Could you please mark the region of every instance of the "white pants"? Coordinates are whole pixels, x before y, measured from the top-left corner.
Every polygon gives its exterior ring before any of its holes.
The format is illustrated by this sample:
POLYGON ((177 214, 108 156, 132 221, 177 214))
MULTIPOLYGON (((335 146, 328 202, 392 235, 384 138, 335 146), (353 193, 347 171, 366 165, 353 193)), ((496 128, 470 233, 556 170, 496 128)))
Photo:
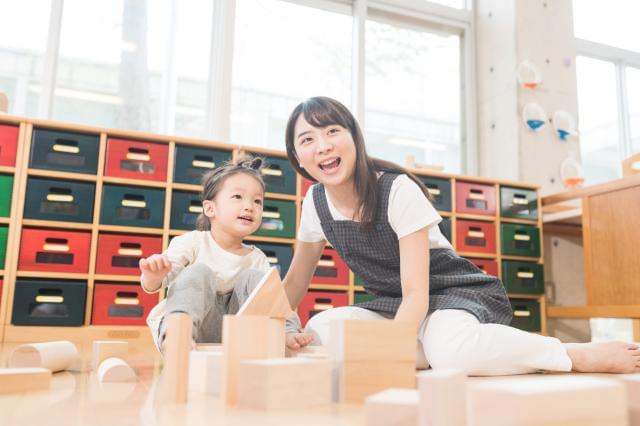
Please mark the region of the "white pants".
MULTIPOLYGON (((417 368, 423 368, 444 369, 453 368, 463 370, 469 375, 488 376, 533 373, 541 370, 556 371, 571 371, 572 363, 563 344, 556 338, 543 336, 498 324, 481 324, 475 316, 467 311, 450 309, 436 311, 428 316, 420 325, 417 338, 417 368)), ((314 335, 315 344, 326 345, 329 338, 329 321, 334 320, 356 319, 363 320, 389 320, 376 313, 359 307, 349 306, 330 309, 317 314, 309 320, 305 331, 314 335)))

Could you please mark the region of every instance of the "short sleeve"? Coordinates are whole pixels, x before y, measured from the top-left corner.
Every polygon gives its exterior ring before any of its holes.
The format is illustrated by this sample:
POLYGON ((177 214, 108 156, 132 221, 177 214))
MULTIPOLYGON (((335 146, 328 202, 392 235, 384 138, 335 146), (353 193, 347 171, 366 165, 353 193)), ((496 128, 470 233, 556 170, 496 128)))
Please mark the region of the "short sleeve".
POLYGON ((317 242, 326 240, 321 224, 320 219, 316 210, 313 197, 313 191, 316 186, 312 186, 307 192, 302 204, 302 211, 297 236, 297 240, 304 242, 317 242))
POLYGON ((390 224, 392 228, 396 233, 399 239, 425 227, 431 227, 438 224, 442 219, 418 185, 405 174, 398 176, 393 183, 389 197, 388 218, 390 224))

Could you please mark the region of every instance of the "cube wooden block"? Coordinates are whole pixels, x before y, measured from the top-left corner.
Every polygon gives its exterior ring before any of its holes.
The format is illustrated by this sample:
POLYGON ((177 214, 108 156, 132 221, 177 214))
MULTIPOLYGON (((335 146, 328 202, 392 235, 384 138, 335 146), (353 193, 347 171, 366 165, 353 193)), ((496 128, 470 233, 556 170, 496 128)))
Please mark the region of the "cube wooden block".
POLYGON ((418 403, 419 399, 417 391, 412 389, 402 389, 390 388, 367 397, 365 401, 366 421, 366 426, 416 426, 418 423, 418 403))
POLYGON ((531 377, 500 379, 494 379, 470 384, 468 389, 469 407, 469 416, 473 421, 474 426, 499 426, 516 425, 529 426, 562 425, 619 426, 627 425, 627 406, 625 385, 618 381, 596 377, 559 375, 548 377, 531 377))
POLYGON ((335 320, 330 322, 330 330, 328 350, 333 360, 358 361, 376 361, 411 362, 416 363, 416 330, 411 324, 389 320, 335 320))
POLYGON ((0 394, 15 393, 20 393, 43 390, 49 388, 52 374, 51 370, 44 368, 4 368, 0 370, 0 394))
POLYGON ((171 404, 178 403, 185 403, 187 398, 189 369, 189 355, 191 347, 192 335, 192 319, 188 314, 180 313, 172 313, 167 316, 167 332, 164 353, 164 359, 162 377, 162 393, 164 401, 171 404))
POLYGON ((378 361, 367 362, 363 361, 344 361, 337 364, 336 377, 337 382, 336 391, 336 401, 346 403, 362 403, 369 396, 388 388, 395 388, 416 389, 416 371, 415 362, 409 361, 400 362, 378 361))
POLYGON ((223 359, 221 396, 224 403, 228 405, 235 405, 237 401, 237 379, 238 369, 241 361, 268 358, 283 358, 285 351, 285 324, 283 319, 270 318, 266 316, 241 315, 225 315, 223 321, 223 359))
POLYGON ((633 426, 640 426, 640 374, 629 374, 620 376, 620 378, 625 385, 627 390, 628 410, 630 425, 633 426))
POLYGON ((428 370, 417 375, 419 397, 420 401, 419 408, 419 426, 464 426, 466 422, 466 395, 467 381, 464 372, 457 370, 428 370))
POLYGON ((222 378, 222 363, 223 355, 222 351, 203 350, 199 349, 190 352, 189 372, 189 390, 192 392, 203 393, 211 395, 219 396, 222 378))
POLYGON ((92 369, 97 370, 98 367, 105 359, 114 357, 124 359, 128 353, 128 341, 94 341, 92 349, 92 369))
POLYGON ((9 358, 8 363, 8 367, 16 368, 25 367, 31 367, 46 368, 54 372, 67 370, 75 363, 78 358, 78 351, 76 346, 70 341, 53 341, 46 342, 20 345, 14 349, 9 358))
POLYGON ((329 405, 332 400, 331 362, 327 359, 283 358, 267 359, 240 362, 238 373, 238 379, 237 394, 239 407, 258 410, 284 410, 294 408, 298 409, 321 405, 329 405))

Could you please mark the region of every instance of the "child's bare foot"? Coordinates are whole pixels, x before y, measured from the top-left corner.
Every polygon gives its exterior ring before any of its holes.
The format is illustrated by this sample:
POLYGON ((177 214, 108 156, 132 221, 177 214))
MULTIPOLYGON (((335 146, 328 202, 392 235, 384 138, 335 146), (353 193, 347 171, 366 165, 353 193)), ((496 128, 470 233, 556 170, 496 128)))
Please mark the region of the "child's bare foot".
POLYGON ((609 342, 583 343, 567 343, 565 346, 568 355, 572 361, 573 365, 572 370, 580 372, 605 373, 629 373, 640 372, 640 348, 636 345, 618 341, 611 341, 609 342))

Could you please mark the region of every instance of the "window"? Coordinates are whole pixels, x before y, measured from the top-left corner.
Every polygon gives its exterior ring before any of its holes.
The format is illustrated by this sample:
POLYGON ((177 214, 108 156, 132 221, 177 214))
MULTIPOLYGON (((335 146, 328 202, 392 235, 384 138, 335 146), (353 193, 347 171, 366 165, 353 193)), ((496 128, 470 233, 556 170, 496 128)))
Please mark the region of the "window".
POLYGON ((618 111, 616 95, 616 78, 614 65, 610 62, 584 57, 578 57, 576 62, 577 74, 580 144, 583 167, 587 185, 591 185, 620 177, 620 163, 621 159, 618 120, 618 111))
POLYGON ((408 156, 413 156, 417 163, 444 167, 448 172, 460 172, 462 168, 461 123, 461 92, 460 37, 456 34, 441 32, 436 33, 420 25, 385 19, 367 20, 366 27, 365 110, 365 131, 369 155, 390 160, 402 165, 408 156))
POLYGON ((42 90, 43 60, 47 45, 51 1, 29 0, 16 2, 7 2, 4 7, 0 7, 0 92, 5 93, 9 100, 9 114, 24 116, 37 116, 38 100, 42 90))
POLYGON ((640 152, 640 68, 634 68, 628 67, 626 70, 626 78, 628 99, 629 111, 629 125, 632 153, 640 152))
POLYGON ((573 0, 574 34, 578 38, 633 51, 640 52, 640 28, 637 24, 637 18, 640 14, 640 3, 627 0, 610 0, 606 1, 596 0, 573 0))
POLYGON ((235 31, 231 105, 231 143, 237 144, 284 149, 284 137, 286 122, 290 113, 298 103, 311 96, 327 96, 335 98, 346 105, 350 106, 352 18, 348 8, 343 13, 304 6, 279 0, 236 0, 236 27, 235 31))

